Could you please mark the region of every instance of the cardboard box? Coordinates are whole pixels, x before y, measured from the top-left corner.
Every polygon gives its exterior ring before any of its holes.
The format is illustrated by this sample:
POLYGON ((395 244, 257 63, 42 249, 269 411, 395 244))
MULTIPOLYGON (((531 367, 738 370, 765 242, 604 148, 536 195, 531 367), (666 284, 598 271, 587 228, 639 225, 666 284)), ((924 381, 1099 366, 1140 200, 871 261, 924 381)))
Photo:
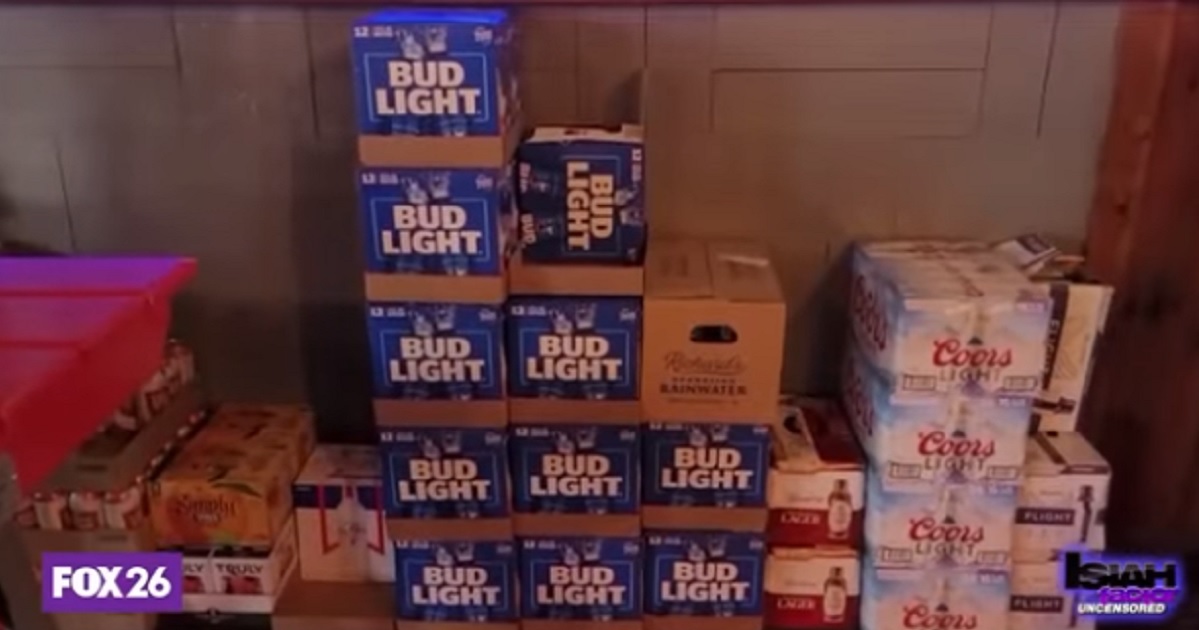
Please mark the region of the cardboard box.
POLYGON ((1053 560, 1067 547, 1084 547, 1096 550, 1105 549, 1105 516, 1107 508, 1111 469, 1106 461, 1078 432, 1035 434, 1029 440, 1024 480, 1018 494, 1012 552, 1015 562, 1043 562, 1053 560))
POLYGON ((247 547, 228 547, 196 550, 180 548, 184 555, 183 566, 184 585, 183 606, 185 612, 202 612, 213 610, 229 613, 270 613, 274 608, 276 600, 296 564, 296 532, 293 519, 288 521, 271 547, 263 549, 247 547))
POLYGON ((1095 630, 1095 618, 1075 615, 1076 596, 1072 593, 1064 593, 1060 587, 1061 566, 1058 561, 1029 563, 1016 563, 1012 566, 1009 623, 1008 630, 1095 630))
POLYGON ((643 430, 643 466, 642 521, 645 529, 696 530, 725 530, 741 532, 764 532, 767 522, 766 490, 770 450, 769 425, 690 423, 648 423, 643 430))
POLYGON ((641 447, 639 425, 545 425, 513 425, 509 436, 513 493, 513 520, 517 536, 636 536, 640 534, 641 447))
POLYGON ((766 545, 761 534, 721 532, 679 532, 651 531, 646 534, 645 582, 649 585, 646 596, 644 626, 651 630, 669 630, 684 627, 705 630, 720 628, 728 630, 759 630, 762 626, 764 564, 766 545))
POLYGON ((509 162, 520 130, 512 25, 508 12, 496 9, 463 11, 450 12, 434 10, 375 12, 356 21, 352 28, 351 56, 353 60, 359 134, 359 160, 364 164, 375 166, 462 167, 479 166, 501 166, 509 162))
POLYGON ((397 578, 395 583, 398 626, 453 630, 469 627, 515 630, 518 613, 517 587, 518 581, 517 552, 511 540, 440 543, 424 540, 396 540, 397 578))
POLYGON ((1044 281, 1053 300, 1047 345, 1046 370, 1042 389, 1033 404, 1032 427, 1033 431, 1062 432, 1075 430, 1092 369, 1095 348, 1105 326, 1113 293, 1111 286, 1058 279, 1044 281))
POLYGON ((645 323, 643 332, 642 405, 647 421, 706 421, 759 424, 771 421, 777 411, 786 311, 781 290, 766 247, 751 242, 652 239, 646 261, 645 323))
POLYGON ((774 547, 766 560, 764 585, 765 593, 764 625, 769 628, 822 629, 856 630, 860 603, 860 559, 856 551, 848 549, 807 549, 774 547))
POLYGON ((819 546, 841 546, 862 550, 865 491, 865 458, 851 432, 847 420, 835 402, 809 399, 788 399, 781 405, 779 422, 771 427, 773 462, 768 479, 767 501, 770 513, 768 540, 772 545, 804 547, 819 546))
POLYGON ((369 446, 318 445, 293 487, 301 577, 306 581, 389 582, 394 580, 394 558, 382 508, 381 462, 378 448, 369 446))
POLYGON ((913 628, 970 628, 974 630, 1008 630, 1010 579, 1008 570, 968 570, 905 568, 879 568, 866 564, 862 572, 862 606, 860 610, 861 627, 871 630, 909 630, 913 628))
POLYGON ((294 478, 306 463, 315 445, 315 422, 311 408, 299 405, 260 405, 228 403, 221 405, 205 427, 192 440, 196 443, 226 444, 231 441, 254 445, 256 449, 277 451, 285 457, 286 469, 285 474, 290 478, 294 478))
POLYGON ((598 538, 573 536, 524 538, 520 541, 521 625, 523 630, 552 630, 558 627, 590 627, 602 623, 604 627, 639 630, 641 626, 643 585, 642 578, 642 540, 638 534, 630 537, 598 538))
POLYGON ((645 291, 645 269, 641 266, 586 265, 582 264, 544 264, 525 259, 523 253, 517 253, 513 258, 509 273, 509 293, 515 296, 572 296, 584 293, 589 296, 642 296, 645 291))
POLYGON ((272 630, 394 630, 395 607, 391 584, 360 584, 304 581, 293 575, 282 595, 278 598, 272 618, 272 630))

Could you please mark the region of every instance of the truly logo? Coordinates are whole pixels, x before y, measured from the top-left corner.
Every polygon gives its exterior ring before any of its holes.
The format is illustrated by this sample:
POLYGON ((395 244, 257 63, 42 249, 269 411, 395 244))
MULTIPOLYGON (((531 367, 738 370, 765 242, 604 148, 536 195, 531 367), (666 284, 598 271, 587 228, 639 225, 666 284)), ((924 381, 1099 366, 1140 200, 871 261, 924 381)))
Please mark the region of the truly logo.
POLYGON ((529 538, 521 541, 521 570, 523 589, 522 614, 523 618, 555 619, 581 619, 601 621, 639 618, 641 613, 641 541, 637 538, 567 538, 529 538))
POLYGON ((639 298, 556 298, 513 297, 508 304, 509 395, 516 397, 607 399, 633 400, 637 398, 642 306, 639 298))
POLYGON ((384 496, 386 512, 389 516, 409 518, 490 518, 508 515, 506 437, 502 431, 487 429, 431 429, 380 430, 380 448, 384 464, 384 496))
POLYGON ((513 621, 516 617, 516 554, 511 542, 465 541, 457 542, 395 541, 397 617, 404 620, 485 622, 492 621, 513 621))
POLYGON ((732 507, 756 507, 765 505, 765 485, 768 469, 769 427, 762 425, 670 424, 651 423, 643 435, 644 445, 645 488, 642 501, 649 505, 686 505, 732 507))
POLYGON ((182 554, 161 552, 79 552, 67 553, 47 552, 42 554, 41 568, 42 590, 42 611, 49 613, 151 613, 178 612, 182 609, 183 581, 182 554))
POLYGON ((640 459, 639 427, 635 426, 601 425, 583 426, 544 425, 518 425, 511 429, 511 449, 515 511, 522 513, 629 514, 636 513, 639 505, 640 459))
POLYGON ((765 541, 761 535, 744 533, 678 532, 653 532, 646 535, 647 547, 647 580, 651 586, 645 613, 657 615, 730 616, 756 616, 761 615, 765 541))
POLYGON ((500 356, 502 327, 500 310, 486 305, 373 302, 368 305, 368 326, 373 356, 376 396, 388 398, 431 399, 493 399, 502 397, 500 356))

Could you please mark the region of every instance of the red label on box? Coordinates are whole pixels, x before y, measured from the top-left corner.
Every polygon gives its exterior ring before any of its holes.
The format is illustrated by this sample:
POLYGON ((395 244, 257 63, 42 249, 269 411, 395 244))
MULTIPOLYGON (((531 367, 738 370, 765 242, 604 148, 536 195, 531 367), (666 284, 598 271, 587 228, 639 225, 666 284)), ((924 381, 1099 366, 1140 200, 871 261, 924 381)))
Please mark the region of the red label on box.
POLYGON ((806 630, 825 629, 843 629, 857 628, 859 603, 859 596, 845 596, 841 602, 837 595, 780 595, 765 593, 765 613, 764 625, 769 628, 794 628, 806 630))
POLYGON ((800 547, 815 546, 841 546, 857 549, 862 549, 862 537, 864 513, 860 508, 856 510, 843 511, 838 514, 836 528, 830 527, 830 511, 817 509, 773 509, 769 510, 768 541, 771 545, 800 547), (841 524, 846 518, 845 514, 849 514, 847 527, 841 524))

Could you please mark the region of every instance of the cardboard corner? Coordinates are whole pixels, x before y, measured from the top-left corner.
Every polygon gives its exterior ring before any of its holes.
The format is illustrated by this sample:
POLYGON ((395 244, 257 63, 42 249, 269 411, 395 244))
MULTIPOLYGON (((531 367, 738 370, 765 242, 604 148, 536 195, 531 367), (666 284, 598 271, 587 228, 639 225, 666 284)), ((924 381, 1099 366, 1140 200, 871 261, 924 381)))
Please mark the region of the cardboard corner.
POLYGON ((509 518, 449 519, 396 519, 388 518, 387 529, 392 540, 469 541, 497 541, 512 540, 514 536, 513 521, 509 518))
POLYGON ((501 135, 452 137, 441 136, 375 135, 359 135, 357 140, 360 165, 375 167, 456 168, 488 168, 507 167, 520 141, 522 131, 520 123, 513 122, 508 124, 501 135))
POLYGON ((640 515, 635 514, 605 515, 573 514, 522 514, 518 513, 513 516, 514 531, 516 536, 527 537, 563 537, 574 536, 597 537, 637 537, 641 535, 642 524, 640 515))
POLYGON ((604 425, 629 425, 640 424, 642 419, 642 409, 639 401, 604 400, 586 400, 511 398, 509 402, 509 419, 512 424, 556 424, 579 425, 589 424, 604 425))
POLYGON ((645 269, 641 266, 596 265, 576 264, 542 264, 524 261, 519 251, 512 257, 509 269, 509 294, 520 296, 642 296, 645 291, 645 269))
POLYGON ((756 508, 683 507, 670 506, 643 506, 641 519, 644 530, 702 531, 717 530, 752 533, 765 533, 768 521, 768 511, 766 507, 756 508))
POLYGON ((373 405, 376 425, 380 428, 424 428, 442 426, 475 428, 505 428, 508 424, 508 405, 506 400, 469 400, 471 401, 375 399, 373 405))
POLYGON ((507 296, 507 283, 503 275, 484 276, 480 275, 455 276, 419 274, 382 273, 365 273, 364 278, 366 300, 370 302, 433 302, 463 304, 502 304, 507 296))

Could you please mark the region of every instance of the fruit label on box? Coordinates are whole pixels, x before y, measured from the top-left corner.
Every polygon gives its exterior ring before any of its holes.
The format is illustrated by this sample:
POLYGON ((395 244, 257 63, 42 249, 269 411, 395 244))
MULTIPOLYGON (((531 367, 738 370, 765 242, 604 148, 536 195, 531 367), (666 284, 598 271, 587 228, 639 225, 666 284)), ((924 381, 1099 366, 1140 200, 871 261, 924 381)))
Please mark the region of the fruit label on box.
POLYGON ((769 425, 731 425, 700 423, 650 423, 643 434, 645 483, 642 502, 649 505, 740 507, 764 507, 770 445, 769 425))
POLYGON ((379 434, 383 463, 385 508, 388 517, 411 518, 494 518, 508 515, 508 471, 506 436, 503 430, 487 429, 380 429, 379 434))
POLYGON ((525 259, 540 262, 639 263, 644 255, 646 228, 644 196, 644 147, 642 127, 625 125, 616 130, 584 127, 538 127, 518 148, 518 203, 520 210, 520 232, 525 259))
POLYGON ((649 585, 645 613, 652 615, 720 616, 758 616, 762 614, 762 602, 765 543, 763 535, 752 533, 720 533, 696 531, 692 532, 650 532, 646 534, 646 580, 649 585))
POLYGON ((639 505, 640 477, 640 452, 639 427, 611 425, 518 425, 511 428, 511 451, 514 492, 514 511, 521 513, 612 514, 637 514, 639 505))
POLYGON ((580 298, 566 297, 512 297, 508 303, 509 394, 513 397, 532 398, 562 398, 600 400, 636 400, 638 396, 642 303, 639 298, 627 297, 580 298))
POLYGON ((352 51, 359 134, 378 135, 497 136, 503 132, 505 119, 516 106, 515 77, 511 71, 512 31, 508 12, 500 10, 387 10, 368 15, 355 22, 352 28, 352 51))
POLYGON ((502 316, 499 307, 475 304, 450 304, 374 302, 368 304, 368 330, 371 348, 376 397, 425 400, 434 399, 462 400, 502 398, 502 316))
POLYGON ((498 275, 503 272, 506 245, 510 244, 515 221, 507 169, 483 169, 361 168, 358 173, 359 197, 367 254, 367 271, 383 273, 391 272, 453 276, 472 275, 498 275))
POLYGON ((513 543, 508 541, 464 541, 442 542, 399 540, 395 542, 397 617, 402 620, 449 622, 483 622, 512 621, 516 620, 517 561, 513 543))
POLYGON ((615 538, 539 537, 522 539, 520 556, 522 592, 522 617, 528 619, 556 619, 608 621, 640 618, 642 609, 641 558, 642 541, 638 538, 615 538))
POLYGON ((931 572, 919 569, 879 568, 867 567, 863 572, 861 623, 862 630, 922 630, 926 629, 967 630, 1008 630, 1009 577, 1006 571, 993 570, 979 571, 967 570, 931 572))

